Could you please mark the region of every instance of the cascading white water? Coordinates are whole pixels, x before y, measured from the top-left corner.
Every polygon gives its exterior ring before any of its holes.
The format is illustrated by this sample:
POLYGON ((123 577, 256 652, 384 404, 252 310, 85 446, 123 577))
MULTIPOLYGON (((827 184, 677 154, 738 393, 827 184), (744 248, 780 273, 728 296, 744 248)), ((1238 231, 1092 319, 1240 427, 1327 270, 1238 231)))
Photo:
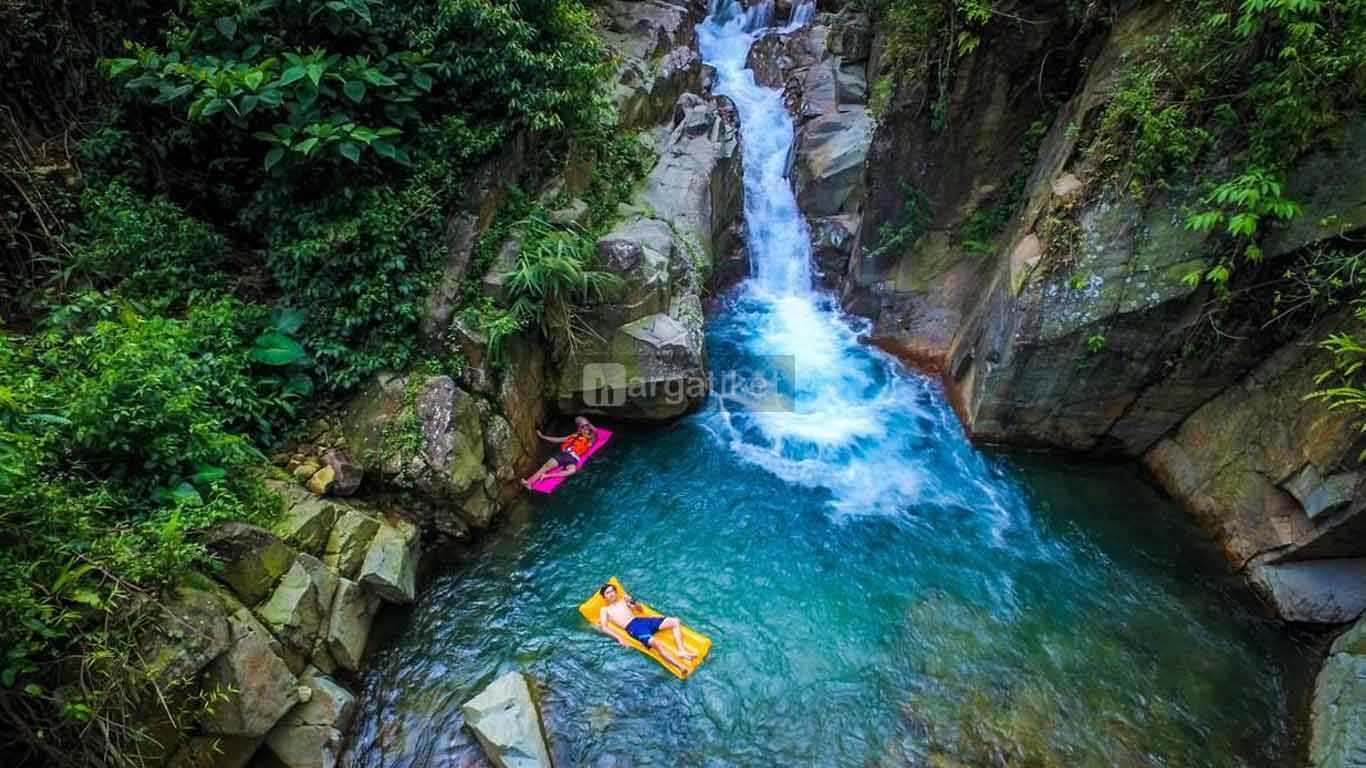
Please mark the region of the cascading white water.
MULTIPOLYGON (((722 396, 719 408, 731 448, 741 457, 791 482, 830 491, 832 507, 845 514, 896 513, 920 501, 954 502, 970 488, 974 507, 994 510, 999 517, 991 528, 997 535, 1008 523, 1010 505, 999 498, 1003 492, 982 460, 966 443, 952 414, 928 380, 902 372, 896 362, 858 342, 866 324, 843 314, 831 297, 813 289, 808 231, 786 174, 795 131, 779 90, 759 86, 746 65, 748 51, 772 16, 766 3, 744 11, 734 0, 715 0, 710 20, 698 28, 702 57, 717 70, 715 91, 733 100, 740 113, 744 162, 745 209, 753 274, 740 288, 731 317, 718 320, 724 326, 712 333, 713 340, 738 336, 751 358, 790 357, 795 360, 795 408, 777 411, 751 410, 722 396)), ((794 28, 813 18, 814 2, 798 5, 788 26, 794 28)))

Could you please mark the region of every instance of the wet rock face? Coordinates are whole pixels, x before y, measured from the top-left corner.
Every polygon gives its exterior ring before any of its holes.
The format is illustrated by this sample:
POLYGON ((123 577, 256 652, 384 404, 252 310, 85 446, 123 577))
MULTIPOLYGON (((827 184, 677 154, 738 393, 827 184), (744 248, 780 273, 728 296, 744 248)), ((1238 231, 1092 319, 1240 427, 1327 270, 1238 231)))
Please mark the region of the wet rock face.
POLYGON ((448 376, 380 374, 348 407, 343 432, 358 461, 368 464, 383 484, 416 494, 426 523, 448 537, 461 538, 490 524, 497 501, 515 488, 517 474, 529 471, 536 458, 528 447, 536 445, 534 432, 544 415, 544 356, 538 347, 522 339, 508 340, 502 376, 489 375, 482 397, 469 393, 448 376), (501 453, 486 453, 486 434, 496 415, 511 427, 511 436, 493 446, 501 453), (490 399, 497 401, 499 409, 490 408, 490 399))
POLYGON ((1311 711, 1309 757, 1309 768, 1366 768, 1366 619, 1358 619, 1355 624, 1340 636, 1333 644, 1315 683, 1311 711))
POLYGON ((687 92, 674 103, 672 119, 661 139, 658 163, 644 181, 624 218, 596 244, 600 261, 623 283, 618 294, 588 310, 595 333, 573 354, 560 361, 557 397, 561 412, 591 412, 645 421, 675 418, 697 406, 708 392, 700 294, 711 283, 717 258, 734 252, 732 228, 742 212, 742 190, 738 119, 733 105, 723 98, 709 99, 687 92))

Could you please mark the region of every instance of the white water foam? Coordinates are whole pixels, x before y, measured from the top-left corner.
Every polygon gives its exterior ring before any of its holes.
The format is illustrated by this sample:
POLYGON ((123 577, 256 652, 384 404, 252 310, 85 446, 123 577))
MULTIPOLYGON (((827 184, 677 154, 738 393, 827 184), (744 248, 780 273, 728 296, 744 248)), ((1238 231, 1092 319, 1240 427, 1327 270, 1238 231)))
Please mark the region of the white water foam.
MULTIPOLYGON (((735 102, 741 119, 746 215, 753 275, 739 287, 735 301, 742 315, 735 336, 748 356, 786 356, 795 361, 795 408, 787 411, 760 411, 736 397, 714 397, 717 433, 736 456, 794 485, 828 492, 832 511, 840 520, 875 515, 906 519, 906 509, 921 504, 970 509, 986 517, 982 543, 999 546, 1021 506, 1013 488, 994 474, 986 461, 969 446, 953 416, 928 380, 901 372, 899 363, 858 341, 867 324, 841 313, 833 300, 813 289, 809 235, 786 173, 795 131, 779 90, 759 86, 745 63, 750 46, 764 33, 775 31, 771 1, 743 10, 735 0, 714 0, 709 18, 698 29, 703 59, 717 70, 716 91, 735 102)), ((802 2, 780 32, 792 31, 814 18, 815 2, 802 2)))

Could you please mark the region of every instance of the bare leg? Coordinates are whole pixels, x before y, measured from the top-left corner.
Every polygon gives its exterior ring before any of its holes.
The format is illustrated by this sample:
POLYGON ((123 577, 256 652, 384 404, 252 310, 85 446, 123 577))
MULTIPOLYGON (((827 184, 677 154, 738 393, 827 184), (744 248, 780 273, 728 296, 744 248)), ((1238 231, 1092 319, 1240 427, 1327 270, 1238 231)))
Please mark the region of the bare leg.
POLYGON ((671 650, 656 641, 652 641, 650 647, 657 651, 669 663, 673 666, 686 678, 690 673, 686 663, 682 660, 671 650))
POLYGON ((567 477, 573 474, 577 471, 577 465, 570 465, 563 468, 549 471, 544 474, 544 478, 554 478, 567 477))
POLYGON ((544 463, 537 471, 527 478, 521 481, 524 487, 529 487, 542 479, 552 470, 557 466, 557 462, 553 458, 544 463))
POLYGON ((696 658, 696 654, 689 652, 683 638, 681 630, 681 622, 675 617, 668 617, 661 624, 661 629, 671 629, 677 651, 680 657, 689 661, 696 658))

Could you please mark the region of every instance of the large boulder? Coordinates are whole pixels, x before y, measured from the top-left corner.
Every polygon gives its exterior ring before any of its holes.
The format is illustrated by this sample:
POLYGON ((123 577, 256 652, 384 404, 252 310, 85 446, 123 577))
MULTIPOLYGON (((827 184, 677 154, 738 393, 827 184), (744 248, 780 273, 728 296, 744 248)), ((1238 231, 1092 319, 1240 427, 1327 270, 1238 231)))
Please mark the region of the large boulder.
POLYGON ((1281 617, 1290 621, 1327 624, 1339 624, 1354 620, 1366 612, 1366 558, 1317 560, 1270 564, 1254 564, 1248 571, 1253 584, 1274 606, 1281 617))
POLYGON ((280 644, 250 611, 242 606, 228 618, 230 645, 205 671, 204 686, 224 692, 225 698, 214 703, 212 713, 200 724, 205 733, 212 735, 252 737, 263 737, 299 700, 298 679, 283 659, 280 644))
POLYGON ((342 507, 340 514, 329 532, 322 560, 344 578, 356 578, 364 561, 371 542, 382 524, 382 519, 370 511, 352 506, 342 507))
MULTIPOLYGON (((597 242, 598 256, 604 268, 621 277, 622 288, 614 297, 591 308, 594 334, 561 363, 556 395, 561 411, 605 413, 618 417, 655 421, 673 418, 699 405, 708 390, 700 294, 708 283, 716 255, 734 248, 729 234, 743 207, 737 117, 734 105, 724 99, 706 99, 688 92, 677 100, 668 134, 660 147, 660 160, 643 182, 629 214, 597 242)), ((520 435, 525 445, 535 442, 520 435)))
POLYGON ((372 540, 359 573, 359 582, 387 601, 400 604, 412 603, 416 593, 416 575, 420 552, 421 539, 418 527, 404 520, 389 520, 379 527, 372 540))
POLYGON ((338 582, 338 576, 321 561, 309 554, 300 554, 268 600, 256 608, 256 615, 284 645, 286 660, 295 672, 302 672, 317 645, 320 631, 326 628, 338 582))
POLYGON ((311 690, 307 701, 296 706, 269 733, 265 742, 281 763, 289 768, 332 768, 336 765, 345 732, 349 726, 355 710, 355 697, 339 683, 315 670, 309 670, 300 681, 311 690))
POLYGON ((863 107, 852 107, 842 112, 829 112, 812 119, 799 130, 795 148, 795 160, 792 178, 800 208, 808 217, 823 217, 860 211, 865 195, 864 166, 872 136, 874 120, 863 107))
POLYGON ((187 683, 229 647, 231 637, 228 619, 228 607, 217 587, 195 573, 177 583, 162 602, 163 619, 152 623, 140 639, 140 655, 145 661, 147 671, 163 690, 187 683))
POLYGON ((372 624, 381 604, 381 599, 364 586, 344 578, 339 580, 327 627, 326 648, 331 659, 340 667, 353 672, 358 671, 366 648, 372 624))
POLYGON ((343 508, 329 500, 310 495, 301 501, 289 507, 271 526, 272 531, 288 543, 305 552, 317 555, 323 552, 331 530, 343 508))
POLYGON ((705 11, 696 3, 672 3, 661 0, 609 0, 598 7, 599 14, 607 22, 605 28, 599 30, 600 37, 616 55, 619 66, 613 80, 612 100, 617 110, 619 125, 625 129, 651 127, 662 121, 678 97, 685 92, 697 90, 700 84, 701 62, 695 49, 695 28, 705 11))
POLYGON ((273 591, 274 586, 293 564, 296 553, 277 536, 259 527, 244 523, 230 522, 214 527, 203 536, 202 542, 208 552, 218 558, 213 570, 214 576, 232 589, 245 604, 253 606, 265 599, 273 591))
POLYGON ((1310 720, 1309 768, 1366 768, 1366 619, 1360 619, 1334 642, 1315 681, 1310 720))
POLYGON ((540 719, 525 678, 518 672, 510 672, 499 678, 460 708, 466 724, 474 733, 483 747, 487 758, 498 768, 551 768, 551 760, 544 740, 540 719))
POLYGON ((349 404, 343 428, 349 446, 368 465, 376 468, 386 484, 416 493, 432 513, 431 524, 442 534, 463 538, 471 527, 479 528, 488 525, 489 514, 460 515, 462 507, 478 511, 487 493, 484 485, 489 473, 485 465, 484 426, 478 401, 446 375, 412 375, 381 374, 349 404))

